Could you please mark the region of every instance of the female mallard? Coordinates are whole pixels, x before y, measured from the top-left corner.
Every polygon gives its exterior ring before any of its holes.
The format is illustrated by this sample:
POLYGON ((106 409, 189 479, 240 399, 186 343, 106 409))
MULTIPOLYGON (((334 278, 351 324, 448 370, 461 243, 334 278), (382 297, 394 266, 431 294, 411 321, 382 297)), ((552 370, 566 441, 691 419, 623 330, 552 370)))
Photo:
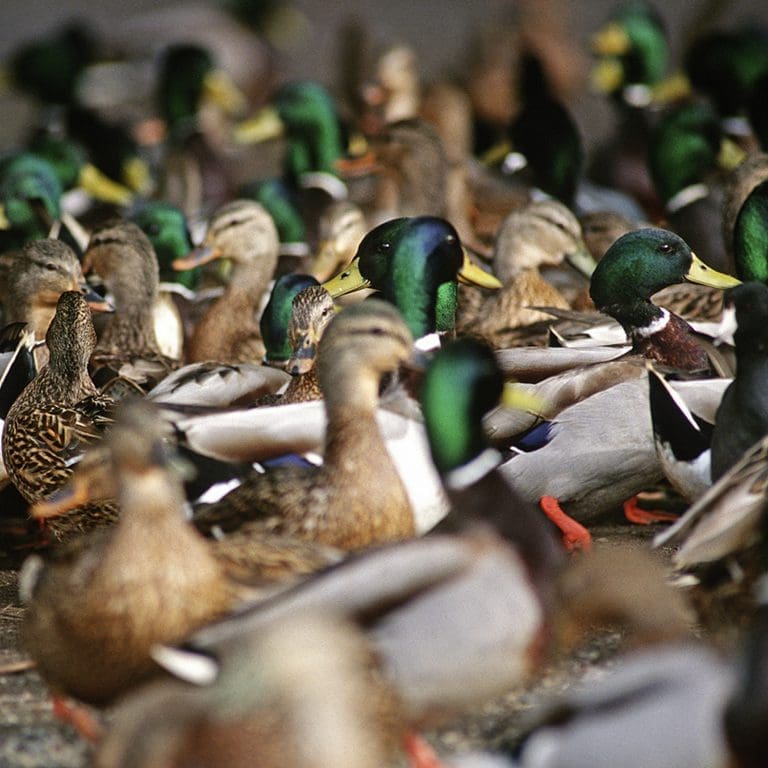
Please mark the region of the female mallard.
POLYGON ((117 220, 105 223, 93 232, 83 262, 87 269, 91 269, 103 279, 114 301, 116 313, 110 317, 102 331, 91 359, 94 380, 102 386, 114 386, 116 377, 135 385, 137 390, 148 389, 178 366, 179 362, 163 355, 156 337, 153 312, 158 298, 158 264, 153 248, 147 237, 137 225, 129 221, 117 220))
MULTIPOLYGON (((71 475, 71 459, 81 452, 84 446, 100 438, 103 428, 111 422, 112 399, 100 394, 88 374, 88 361, 96 343, 96 336, 87 303, 79 292, 66 291, 59 298, 56 313, 46 335, 50 356, 49 363, 24 390, 9 411, 2 442, 4 460, 10 479, 28 503, 38 501, 62 485, 71 475)), ((114 520, 114 508, 102 508, 99 515, 92 515, 84 508, 64 521, 51 525, 51 531, 56 538, 64 538, 72 532, 114 520)))
POLYGON ((196 326, 188 347, 187 360, 191 362, 212 360, 231 363, 261 360, 265 351, 259 327, 257 314, 262 296, 268 285, 277 264, 279 245, 278 235, 273 221, 264 208, 254 201, 237 200, 220 207, 210 220, 204 245, 188 257, 174 261, 174 269, 188 269, 219 258, 229 258, 234 264, 226 291, 210 308, 196 326))
POLYGON ((633 344, 633 351, 665 365, 691 371, 707 371, 710 367, 706 351, 691 337, 689 325, 678 316, 652 303, 649 298, 664 287, 687 280, 714 287, 725 288, 739 283, 736 279, 715 271, 701 262, 682 239, 673 233, 659 229, 641 229, 628 233, 617 240, 609 249, 593 273, 589 291, 597 309, 615 318, 623 327, 633 344))
POLYGON ((412 338, 399 313, 385 302, 369 300, 346 310, 335 317, 326 330, 320 343, 317 365, 328 420, 323 465, 319 467, 280 466, 252 475, 219 502, 201 511, 197 518, 199 526, 230 528, 239 521, 253 519, 258 527, 305 538, 345 549, 359 549, 377 543, 407 538, 414 534, 414 518, 406 491, 388 452, 376 421, 379 387, 383 374, 394 370, 411 356, 412 338))
POLYGON ((298 293, 292 301, 292 313, 288 327, 289 350, 291 355, 284 368, 293 376, 287 387, 281 393, 260 398, 259 404, 286 404, 320 399, 322 394, 317 374, 316 357, 319 344, 326 327, 334 315, 334 304, 327 291, 321 285, 309 285, 298 293))
MULTIPOLYGON (((3 256, 5 284, 1 296, 3 322, 25 322, 29 324, 37 341, 43 341, 56 309, 59 296, 65 291, 79 291, 84 294, 92 309, 107 309, 108 305, 88 287, 83 276, 80 263, 71 248, 61 241, 50 239, 31 240, 20 252, 3 256)), ((48 361, 48 351, 45 345, 40 345, 34 353, 39 368, 48 361)))
MULTIPOLYGON (((553 199, 533 203, 507 217, 498 233, 494 249, 493 272, 503 285, 499 291, 489 296, 477 308, 461 305, 457 328, 458 332, 482 338, 495 347, 504 348, 527 342, 531 335, 524 332, 523 327, 552 320, 550 316, 531 308, 536 306, 569 309, 570 304, 559 290, 541 275, 539 267, 561 265, 564 259, 585 259, 594 264, 581 237, 579 222, 566 206, 553 199)), ((586 281, 581 277, 582 290, 586 290, 586 281)))
POLYGON ((429 216, 392 219, 371 230, 360 243, 354 260, 339 274, 323 285, 333 298, 367 287, 377 289, 383 298, 397 306, 415 340, 437 331, 454 331, 457 294, 457 278, 490 288, 498 288, 500 284, 497 279, 472 264, 462 248, 458 235, 450 223, 443 219, 429 216))
POLYGON ((52 689, 101 706, 157 670, 149 651, 157 643, 181 642, 192 630, 228 611, 244 594, 226 575, 223 565, 216 559, 208 543, 183 519, 184 496, 180 480, 168 472, 169 452, 159 437, 157 414, 137 400, 121 410, 119 420, 110 432, 112 470, 116 479, 121 514, 115 526, 95 533, 55 552, 46 564, 37 555, 26 562, 21 580, 29 607, 23 627, 23 641, 52 689))

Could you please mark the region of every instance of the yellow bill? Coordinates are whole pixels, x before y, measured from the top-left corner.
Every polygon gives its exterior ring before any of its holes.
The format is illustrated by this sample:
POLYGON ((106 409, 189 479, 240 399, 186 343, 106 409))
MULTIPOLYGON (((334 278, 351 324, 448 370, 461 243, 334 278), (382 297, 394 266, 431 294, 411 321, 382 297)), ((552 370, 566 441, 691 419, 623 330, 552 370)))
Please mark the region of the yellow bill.
POLYGON ((247 107, 247 100, 244 94, 236 85, 228 73, 221 69, 212 71, 205 77, 203 85, 204 99, 216 105, 229 116, 241 115, 247 107))
POLYGON ((234 128, 233 139, 240 144, 254 144, 281 137, 285 131, 285 126, 276 109, 267 105, 252 117, 241 122, 234 128))
POLYGON ((0 230, 7 230, 11 228, 11 223, 8 219, 6 215, 4 206, 0 203, 0 230))
POLYGON ((738 285, 742 282, 735 277, 720 272, 708 266, 703 262, 694 254, 692 254, 692 263, 685 277, 688 281, 706 286, 725 289, 738 285))
POLYGON ((95 166, 90 163, 86 163, 81 168, 78 181, 79 186, 87 192, 95 200, 118 205, 129 205, 135 194, 125 186, 111 179, 104 174, 95 166))
POLYGON ((511 409, 524 411, 544 417, 549 409, 548 405, 543 398, 533 392, 528 390, 516 383, 512 382, 507 382, 504 386, 501 403, 505 407, 511 409))
POLYGON ((594 54, 600 56, 611 56, 615 57, 624 55, 629 51, 632 44, 628 35, 622 25, 617 22, 609 22, 602 27, 591 39, 591 49, 594 54))
POLYGON ((503 285, 495 276, 487 272, 472 262, 466 250, 464 250, 464 261, 458 273, 458 278, 460 282, 469 285, 474 285, 490 289, 500 289, 503 285))
POLYGON ((356 257, 343 271, 323 284, 323 286, 330 295, 334 299, 361 289, 370 287, 370 281, 360 273, 359 264, 359 257, 356 257))

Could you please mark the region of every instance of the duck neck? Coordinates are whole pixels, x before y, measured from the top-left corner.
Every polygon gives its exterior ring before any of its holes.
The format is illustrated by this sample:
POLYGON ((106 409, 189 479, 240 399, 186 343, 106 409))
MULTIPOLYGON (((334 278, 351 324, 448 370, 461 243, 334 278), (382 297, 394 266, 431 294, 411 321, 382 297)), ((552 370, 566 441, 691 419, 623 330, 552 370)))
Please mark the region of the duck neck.
POLYGON ((638 335, 647 337, 663 329, 669 319, 669 313, 645 298, 637 298, 630 302, 605 307, 601 310, 610 315, 621 324, 628 336, 634 337, 638 335))
POLYGON ((132 354, 160 353, 154 327, 153 305, 145 306, 143 302, 139 303, 133 302, 115 313, 110 319, 99 340, 97 351, 107 351, 117 355, 132 354))

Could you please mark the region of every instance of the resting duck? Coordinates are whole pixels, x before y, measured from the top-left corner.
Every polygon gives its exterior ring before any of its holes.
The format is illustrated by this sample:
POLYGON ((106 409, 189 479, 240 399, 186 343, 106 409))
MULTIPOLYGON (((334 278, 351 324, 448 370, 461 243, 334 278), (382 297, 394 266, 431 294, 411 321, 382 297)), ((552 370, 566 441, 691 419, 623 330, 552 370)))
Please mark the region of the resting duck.
POLYGON ((395 467, 391 461, 375 418, 380 380, 384 374, 394 370, 411 356, 412 339, 398 312, 388 303, 370 300, 345 310, 334 318, 323 335, 318 352, 318 374, 328 420, 322 467, 279 466, 252 475, 219 502, 204 509, 196 516, 197 524, 205 529, 217 525, 225 530, 234 528, 240 521, 252 519, 259 527, 351 550, 415 535, 414 518, 406 491, 395 467))
MULTIPOLYGON (((2 443, 4 460, 10 479, 28 503, 38 501, 64 484, 71 474, 71 459, 81 453, 84 446, 99 439, 105 426, 110 424, 114 401, 99 393, 88 373, 88 361, 97 341, 88 305, 80 292, 66 291, 59 297, 56 313, 46 335, 50 356, 48 364, 24 390, 8 412, 2 443)), ((115 507, 104 507, 92 515, 87 507, 48 527, 55 539, 63 539, 78 531, 114 520, 115 507)))
MULTIPOLYGON (((61 241, 52 239, 31 240, 20 252, 8 253, 0 258, 0 265, 4 278, 4 287, 1 295, 3 322, 24 322, 29 324, 36 341, 42 342, 55 313, 59 296, 65 291, 81 291, 93 310, 106 310, 110 306, 88 287, 83 276, 80 263, 71 248, 61 241)), ((34 350, 38 368, 42 367, 48 360, 48 349, 42 344, 34 350)))
POLYGON ((140 394, 150 388, 181 363, 162 354, 155 332, 154 310, 158 299, 158 268, 157 259, 149 239, 136 224, 125 220, 113 220, 103 224, 93 232, 83 259, 84 269, 93 271, 101 277, 114 301, 115 311, 102 330, 90 363, 95 382, 107 391, 117 392, 121 386, 140 394))
POLYGON ((399 308, 415 340, 438 331, 454 331, 457 297, 457 278, 490 288, 498 288, 500 284, 498 280, 473 264, 463 250, 455 229, 446 220, 428 216, 392 219, 372 229, 360 243, 354 260, 341 272, 323 285, 333 298, 364 288, 374 288, 388 301, 399 308))
POLYGON ((221 258, 229 258, 234 264, 226 291, 208 310, 195 328, 187 352, 187 362, 208 361, 231 363, 261 360, 265 351, 258 323, 257 315, 262 297, 274 272, 278 260, 279 242, 274 222, 264 208, 256 202, 247 200, 235 200, 218 209, 210 220, 204 245, 185 258, 173 262, 174 269, 187 269, 221 258))
POLYGON ((664 287, 687 280, 712 287, 726 288, 738 284, 738 280, 709 268, 698 259, 682 238, 668 231, 659 229, 641 229, 628 233, 617 240, 609 249, 592 274, 590 294, 598 310, 610 315, 620 323, 632 341, 633 351, 665 365, 690 371, 708 371, 710 366, 706 351, 692 338, 688 324, 676 315, 653 304, 649 297, 664 287))

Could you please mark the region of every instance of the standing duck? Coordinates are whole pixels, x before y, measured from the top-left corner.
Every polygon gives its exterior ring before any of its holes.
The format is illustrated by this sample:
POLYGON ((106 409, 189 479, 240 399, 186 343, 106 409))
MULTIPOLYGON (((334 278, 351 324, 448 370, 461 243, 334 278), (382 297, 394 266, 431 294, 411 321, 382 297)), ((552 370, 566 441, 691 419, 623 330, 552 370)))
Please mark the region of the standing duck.
POLYGON ((664 287, 687 280, 712 287, 725 288, 738 284, 738 280, 711 269, 698 259, 687 244, 676 234, 661 229, 641 229, 628 233, 617 240, 609 249, 592 274, 590 293, 597 309, 616 318, 633 342, 633 351, 665 365, 691 371, 707 371, 710 366, 705 349, 694 340, 687 323, 678 316, 652 303, 649 298, 664 287))
POLYGON ((273 220, 260 204, 247 200, 236 200, 221 207, 210 220, 204 245, 185 258, 174 261, 174 269, 188 269, 219 258, 229 258, 234 264, 228 285, 224 293, 209 309, 196 326, 188 347, 187 362, 214 360, 218 362, 232 363, 262 360, 265 350, 257 318, 260 302, 276 267, 279 250, 279 239, 273 220))
POLYGON ((351 307, 335 317, 324 333, 318 351, 318 375, 324 398, 327 420, 323 465, 319 467, 278 466, 252 475, 219 502, 201 511, 196 523, 203 528, 218 525, 227 530, 241 520, 252 519, 260 527, 350 550, 359 549, 379 543, 407 538, 414 535, 414 518, 408 496, 380 433, 376 418, 380 382, 383 375, 394 370, 411 356, 412 337, 396 309, 381 301, 370 300, 351 307))
POLYGON ((86 268, 91 269, 103 279, 114 301, 115 313, 105 325, 91 359, 95 382, 101 386, 116 386, 116 377, 120 377, 126 385, 135 384, 138 392, 149 389, 177 366, 178 362, 162 354, 156 337, 153 312, 158 298, 158 263, 149 239, 136 224, 123 220, 114 220, 104 224, 94 231, 83 259, 86 268))
MULTIPOLYGON (((27 502, 38 501, 65 483, 72 471, 70 460, 81 452, 84 446, 99 439, 105 426, 110 424, 114 401, 99 393, 88 373, 88 362, 96 344, 96 336, 88 305, 80 292, 66 291, 59 297, 56 313, 46 335, 50 356, 48 364, 24 390, 9 410, 2 442, 3 456, 10 479, 27 502)), ((56 539, 65 538, 72 533, 114 519, 114 508, 104 508, 98 516, 89 515, 87 508, 51 526, 50 530, 56 539)))

